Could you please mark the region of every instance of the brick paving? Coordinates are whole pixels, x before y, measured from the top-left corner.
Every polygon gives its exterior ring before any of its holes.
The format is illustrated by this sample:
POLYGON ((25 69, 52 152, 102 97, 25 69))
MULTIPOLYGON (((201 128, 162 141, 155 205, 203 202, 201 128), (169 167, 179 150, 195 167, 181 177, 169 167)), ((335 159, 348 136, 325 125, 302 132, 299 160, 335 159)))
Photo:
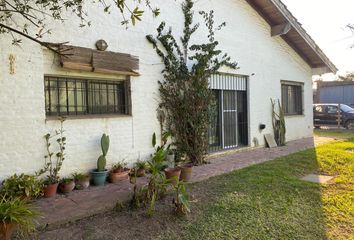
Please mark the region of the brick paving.
MULTIPOLYGON (((117 202, 123 203, 129 201, 132 191, 132 186, 128 181, 124 181, 117 184, 108 184, 102 187, 91 187, 87 190, 77 191, 64 195, 60 195, 51 199, 40 199, 34 203, 39 209, 43 216, 38 221, 38 228, 47 227, 49 228, 104 212, 112 209, 116 206, 117 202)), ((315 146, 313 137, 289 142, 286 146, 268 149, 269 148, 245 149, 239 151, 212 157, 209 160, 210 164, 194 167, 193 172, 193 177, 192 182, 196 182, 205 180, 211 177, 219 175, 239 169, 252 165, 257 164, 306 149, 311 148, 315 146)), ((139 184, 144 184, 147 182, 146 178, 139 178, 139 184)))
POLYGON ((306 138, 304 139, 288 142, 286 146, 279 147, 273 148, 265 148, 249 149, 229 154, 227 153, 223 156, 211 157, 209 160, 210 164, 208 164, 196 167, 193 170, 193 178, 192 182, 196 182, 208 179, 208 178, 226 173, 249 166, 267 161, 272 160, 278 157, 285 156, 305 149, 315 147, 314 138, 306 138))

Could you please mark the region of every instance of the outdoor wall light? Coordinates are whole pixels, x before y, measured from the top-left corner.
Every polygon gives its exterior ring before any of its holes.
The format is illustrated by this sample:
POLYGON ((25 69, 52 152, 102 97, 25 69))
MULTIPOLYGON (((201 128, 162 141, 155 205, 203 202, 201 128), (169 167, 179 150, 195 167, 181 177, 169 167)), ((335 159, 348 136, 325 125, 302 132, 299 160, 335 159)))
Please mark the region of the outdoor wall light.
POLYGON ((96 46, 97 50, 104 51, 108 48, 108 45, 106 41, 102 39, 100 41, 99 39, 96 43, 96 46))
POLYGON ((264 130, 266 127, 266 125, 264 124, 259 124, 259 127, 260 131, 264 130))

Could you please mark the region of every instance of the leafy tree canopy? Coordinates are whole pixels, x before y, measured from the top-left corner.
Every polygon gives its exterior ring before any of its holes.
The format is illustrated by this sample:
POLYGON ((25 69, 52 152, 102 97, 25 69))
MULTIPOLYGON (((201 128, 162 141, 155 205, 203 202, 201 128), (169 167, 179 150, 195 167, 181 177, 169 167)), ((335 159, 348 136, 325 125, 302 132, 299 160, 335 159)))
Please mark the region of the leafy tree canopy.
POLYGON ((346 81, 354 81, 354 72, 349 72, 344 75, 340 75, 338 76, 339 80, 346 81))
POLYGON ((48 28, 47 21, 50 19, 61 21, 65 21, 63 14, 67 11, 72 11, 81 21, 80 27, 91 25, 88 14, 85 8, 88 2, 103 6, 103 11, 109 14, 111 11, 118 10, 121 14, 123 18, 121 24, 127 26, 130 24, 135 25, 137 21, 141 21, 144 12, 141 5, 145 4, 154 16, 158 16, 161 11, 157 8, 153 8, 151 4, 150 0, 109 0, 109 4, 107 0, 91 0, 89 1, 79 0, 0 0, 0 34, 11 34, 12 38, 12 44, 16 45, 20 44, 22 40, 16 34, 29 39, 49 48, 50 46, 41 41, 43 35, 51 33, 51 29, 48 28))

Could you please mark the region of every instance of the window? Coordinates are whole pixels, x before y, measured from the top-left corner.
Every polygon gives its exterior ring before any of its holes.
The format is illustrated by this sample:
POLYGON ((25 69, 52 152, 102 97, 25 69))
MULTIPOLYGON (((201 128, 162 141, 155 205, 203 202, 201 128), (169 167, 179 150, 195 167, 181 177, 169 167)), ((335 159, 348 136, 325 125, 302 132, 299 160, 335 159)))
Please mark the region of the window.
POLYGON ((344 104, 340 104, 340 107, 341 111, 346 112, 350 112, 354 111, 354 109, 350 107, 349 106, 344 104))
POLYGON ((318 105, 314 107, 314 111, 317 113, 324 113, 325 112, 325 108, 323 106, 319 105, 318 105))
POLYGON ((130 114, 129 104, 130 100, 129 87, 129 81, 108 81, 55 77, 49 77, 45 76, 45 95, 46 115, 51 116, 68 116, 98 114, 130 114))
POLYGON ((328 105, 327 108, 327 113, 331 114, 335 113, 336 115, 338 112, 338 106, 336 106, 328 105))
POLYGON ((302 115, 303 113, 303 107, 302 84, 284 82, 281 84, 282 98, 282 106, 285 114, 288 115, 302 115))

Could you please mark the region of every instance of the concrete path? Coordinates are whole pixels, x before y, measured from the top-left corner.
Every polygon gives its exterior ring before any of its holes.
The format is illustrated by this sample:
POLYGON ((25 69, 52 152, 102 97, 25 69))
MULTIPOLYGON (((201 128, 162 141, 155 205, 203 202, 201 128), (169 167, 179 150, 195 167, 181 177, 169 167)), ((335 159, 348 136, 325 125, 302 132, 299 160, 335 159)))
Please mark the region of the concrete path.
MULTIPOLYGON (((117 203, 121 203, 129 201, 132 191, 133 186, 127 181, 116 184, 108 184, 102 187, 90 187, 89 189, 81 191, 75 191, 66 195, 60 195, 51 199, 40 199, 34 203, 39 209, 43 216, 38 221, 38 228, 46 227, 51 228, 55 226, 87 217, 113 209, 117 203)), ((267 161, 306 149, 311 148, 315 146, 313 137, 289 142, 286 146, 269 149, 268 148, 248 149, 237 152, 227 153, 209 159, 210 164, 194 167, 193 172, 193 178, 192 182, 196 182, 205 180, 211 177, 219 175, 249 166, 267 161)), ((145 178, 139 178, 139 184, 145 184, 148 180, 145 178)))

